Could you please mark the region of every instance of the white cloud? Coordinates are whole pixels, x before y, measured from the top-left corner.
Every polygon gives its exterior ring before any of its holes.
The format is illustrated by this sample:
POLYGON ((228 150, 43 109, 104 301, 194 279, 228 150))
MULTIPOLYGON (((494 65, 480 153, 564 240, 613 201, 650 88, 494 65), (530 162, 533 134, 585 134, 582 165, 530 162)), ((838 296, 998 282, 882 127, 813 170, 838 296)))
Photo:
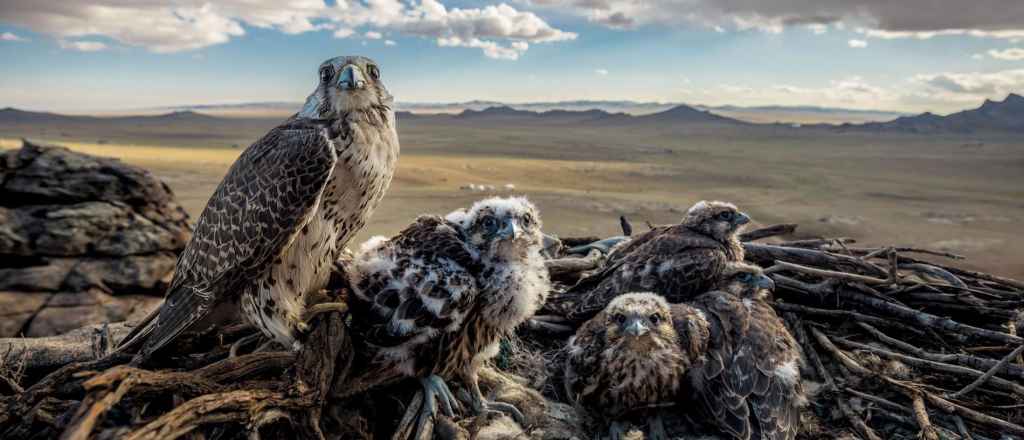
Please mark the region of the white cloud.
POLYGON ((712 28, 718 33, 726 33, 727 31, 722 27, 718 25, 716 25, 712 28))
POLYGON ((911 82, 925 85, 931 89, 956 94, 970 94, 980 97, 989 97, 1005 95, 1012 92, 1018 92, 1024 88, 1024 69, 1016 69, 996 72, 944 73, 917 75, 911 78, 911 82))
POLYGON ((937 36, 960 35, 968 35, 976 37, 987 37, 1004 39, 1008 39, 1018 38, 1024 35, 1024 26, 1019 30, 1014 29, 1008 30, 991 31, 985 30, 955 29, 943 29, 931 31, 891 31, 875 29, 859 28, 855 28, 855 32, 872 38, 889 39, 898 39, 915 38, 923 40, 930 39, 937 36))
POLYGON ((994 58, 1006 60, 1024 60, 1024 48, 1009 48, 1001 51, 994 49, 987 51, 988 55, 994 58))
MULTIPOLYGON (((723 31, 730 27, 741 30, 754 29, 775 34, 785 27, 810 26, 814 32, 824 33, 823 25, 848 23, 852 25, 869 26, 878 32, 892 34, 894 38, 924 34, 949 31, 976 36, 1011 38, 1024 36, 1024 5, 1018 0, 908 0, 890 1, 868 0, 647 0, 518 0, 533 6, 557 6, 588 17, 617 15, 619 21, 632 20, 633 26, 654 25, 674 26, 683 25, 701 25, 723 31)), ((590 21, 617 28, 616 23, 604 23, 598 20, 590 21)))
POLYGON ((853 39, 848 40, 848 45, 853 48, 864 48, 868 46, 867 42, 863 40, 853 39))
POLYGON ((30 42, 31 40, 27 38, 19 36, 13 33, 9 32, 5 32, 2 34, 0 34, 0 40, 4 41, 25 42, 30 42))
POLYGON ((480 8, 448 9, 437 0, 337 0, 331 4, 322 0, 224 0, 213 2, 202 0, 81 0, 73 2, 54 0, 4 0, 0 5, 0 24, 18 25, 39 33, 64 39, 69 38, 101 35, 129 45, 144 47, 153 53, 189 50, 226 42, 246 33, 242 24, 292 34, 330 29, 336 38, 347 38, 358 34, 370 39, 381 39, 385 31, 437 39, 458 38, 461 46, 482 47, 489 57, 506 48, 501 58, 512 59, 508 50, 521 51, 522 44, 513 47, 514 42, 551 42, 575 39, 577 34, 556 29, 532 12, 518 10, 504 3, 480 8))
POLYGON ((512 41, 509 46, 503 46, 493 41, 487 41, 476 38, 465 40, 458 37, 442 37, 437 39, 437 45, 444 47, 464 47, 481 48, 486 57, 494 59, 517 60, 519 56, 529 48, 529 44, 522 41, 512 41))
POLYGON ((719 87, 728 92, 735 93, 741 93, 752 94, 757 92, 751 87, 745 85, 739 86, 727 84, 718 84, 719 87))
POLYGON ((970 54, 972 55, 968 55, 968 57, 974 60, 980 60, 984 59, 984 55, 982 54, 970 54))
POLYGON ((818 23, 813 23, 807 26, 815 35, 822 35, 827 33, 828 27, 827 25, 818 23))
POLYGON ((73 50, 86 52, 107 50, 111 48, 106 44, 102 42, 88 41, 77 41, 71 42, 63 40, 58 40, 58 48, 65 50, 73 50))
POLYGON ((606 69, 595 69, 595 73, 602 76, 606 76, 609 75, 609 71, 606 69))
POLYGON ((397 43, 395 41, 391 40, 385 40, 384 43, 387 46, 395 46, 397 43))

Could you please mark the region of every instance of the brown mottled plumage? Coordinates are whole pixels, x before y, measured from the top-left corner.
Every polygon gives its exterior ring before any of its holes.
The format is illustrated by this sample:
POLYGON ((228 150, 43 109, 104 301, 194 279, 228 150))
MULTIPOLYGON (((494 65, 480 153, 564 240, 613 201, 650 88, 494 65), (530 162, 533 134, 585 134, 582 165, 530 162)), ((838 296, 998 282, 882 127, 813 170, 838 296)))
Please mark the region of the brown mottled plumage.
POLYGON ((694 417, 737 439, 792 440, 798 431, 800 409, 805 403, 800 375, 802 359, 798 346, 768 303, 763 300, 774 285, 757 266, 740 262, 729 263, 716 282, 714 290, 701 295, 689 304, 705 313, 710 331, 708 349, 702 363, 689 371, 694 389, 693 401, 700 416, 694 417))
MULTIPOLYGON (((682 304, 668 304, 662 296, 650 293, 632 293, 616 297, 602 313, 583 324, 561 354, 564 360, 560 374, 569 402, 578 402, 612 421, 611 437, 616 440, 623 434, 617 418, 646 405, 668 402, 674 398, 688 369, 705 351, 708 339, 707 323, 699 311, 682 304)), ((649 438, 662 439, 665 435, 660 415, 651 419, 649 438)))
POLYGON ((228 171, 199 218, 193 236, 180 257, 163 304, 126 338, 118 350, 128 350, 142 345, 141 361, 188 329, 198 324, 217 307, 257 325, 268 336, 290 347, 295 341, 295 330, 305 308, 307 294, 325 287, 334 261, 377 206, 391 180, 399 151, 392 97, 380 80, 380 68, 371 60, 361 57, 338 57, 324 62, 317 71, 321 81, 298 114, 269 132, 243 152, 228 171))
POLYGON ((443 401, 448 392, 445 383, 457 377, 469 386, 480 406, 494 405, 484 401, 476 384, 476 372, 483 362, 497 354, 499 343, 543 304, 549 289, 546 269, 540 256, 541 226, 535 207, 524 198, 491 198, 476 203, 471 209, 452 212, 446 218, 423 216, 393 239, 374 238, 363 245, 353 264, 350 279, 357 301, 352 302, 355 331, 364 335, 371 352, 372 364, 370 370, 382 374, 393 373, 432 382, 424 384, 428 392, 438 392, 443 401))
POLYGON ((653 229, 617 246, 610 255, 605 269, 582 280, 566 292, 552 293, 545 308, 566 315, 574 321, 581 321, 598 314, 614 297, 628 292, 649 291, 666 297, 669 302, 681 302, 707 290, 728 261, 743 261, 743 249, 736 237, 750 219, 730 203, 701 201, 689 209, 681 224, 653 229))

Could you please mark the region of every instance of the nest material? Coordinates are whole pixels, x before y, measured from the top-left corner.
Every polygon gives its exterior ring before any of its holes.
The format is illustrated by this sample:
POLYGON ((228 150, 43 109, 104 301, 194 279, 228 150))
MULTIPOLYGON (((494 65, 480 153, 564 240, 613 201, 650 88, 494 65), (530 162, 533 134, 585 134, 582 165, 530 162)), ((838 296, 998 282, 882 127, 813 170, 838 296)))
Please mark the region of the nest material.
MULTIPOLYGON (((969 439, 1024 438, 1024 340, 1017 335, 1024 306, 1024 282, 912 258, 916 254, 959 260, 960 256, 916 248, 857 248, 851 239, 800 240, 770 246, 749 241, 793 233, 797 225, 783 223, 742 235, 747 259, 762 265, 778 285, 772 304, 802 346, 806 362, 804 373, 811 403, 802 419, 801 438, 886 438, 969 439)), ((156 365, 145 370, 127 366, 129 355, 109 355, 109 347, 131 327, 123 324, 83 329, 61 337, 32 340, 0 340, 0 438, 134 439, 185 438, 190 440, 247 438, 389 438, 396 432, 408 434, 401 421, 406 406, 416 406, 418 383, 359 371, 360 355, 346 331, 345 315, 333 311, 314 318, 302 349, 297 352, 252 352, 258 344, 250 326, 213 329, 181 339, 156 365)), ((449 440, 590 438, 604 435, 600 425, 576 408, 558 401, 543 386, 553 356, 575 328, 556 315, 538 315, 524 324, 499 361, 481 373, 481 386, 498 400, 513 403, 525 412, 527 427, 495 414, 464 414, 453 420, 439 414, 423 437, 449 440)), ((565 238, 548 265, 557 288, 564 288, 603 264, 603 253, 590 248, 585 255, 565 255, 568 248, 598 240, 565 238)))

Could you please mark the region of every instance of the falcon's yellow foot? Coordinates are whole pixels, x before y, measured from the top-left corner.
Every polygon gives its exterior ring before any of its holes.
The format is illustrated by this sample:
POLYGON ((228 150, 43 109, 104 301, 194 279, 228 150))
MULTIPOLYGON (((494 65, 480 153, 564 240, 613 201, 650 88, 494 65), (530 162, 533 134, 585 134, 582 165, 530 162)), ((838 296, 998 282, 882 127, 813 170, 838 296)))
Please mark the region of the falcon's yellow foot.
POLYGON ((343 314, 348 312, 349 308, 347 303, 339 302, 328 302, 314 305, 306 308, 301 321, 304 323, 308 323, 315 315, 335 311, 343 314))

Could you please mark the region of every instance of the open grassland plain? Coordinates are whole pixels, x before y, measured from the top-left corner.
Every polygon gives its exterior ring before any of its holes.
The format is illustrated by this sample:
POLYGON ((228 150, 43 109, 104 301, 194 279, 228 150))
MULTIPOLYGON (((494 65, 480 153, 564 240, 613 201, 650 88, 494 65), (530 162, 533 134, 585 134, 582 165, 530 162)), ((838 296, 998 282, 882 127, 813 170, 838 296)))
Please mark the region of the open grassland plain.
MULTIPOLYGON (((357 240, 396 233, 421 213, 444 214, 490 194, 506 195, 505 184, 515 184, 514 194, 528 196, 539 205, 547 233, 563 236, 620 234, 618 216, 627 215, 637 231, 645 230, 644 220, 657 225, 679 221, 687 207, 699 199, 731 200, 755 219, 755 227, 789 220, 801 224, 795 239, 824 236, 855 238, 858 246, 897 245, 929 247, 967 256, 963 266, 1023 279, 1024 275, 1024 139, 1006 134, 920 134, 853 132, 823 128, 756 125, 710 121, 680 123, 624 121, 615 117, 591 119, 573 116, 539 118, 512 114, 474 117, 402 115, 398 121, 402 147, 396 177, 385 200, 357 240), (494 190, 459 190, 469 184, 494 186, 494 190)), ((243 148, 279 122, 281 118, 217 118, 189 113, 174 117, 142 119, 136 124, 109 124, 93 119, 65 121, 58 124, 0 122, 0 147, 20 148, 19 137, 28 136, 68 146, 73 150, 113 157, 150 169, 169 184, 193 218, 198 216, 217 183, 243 148)))

